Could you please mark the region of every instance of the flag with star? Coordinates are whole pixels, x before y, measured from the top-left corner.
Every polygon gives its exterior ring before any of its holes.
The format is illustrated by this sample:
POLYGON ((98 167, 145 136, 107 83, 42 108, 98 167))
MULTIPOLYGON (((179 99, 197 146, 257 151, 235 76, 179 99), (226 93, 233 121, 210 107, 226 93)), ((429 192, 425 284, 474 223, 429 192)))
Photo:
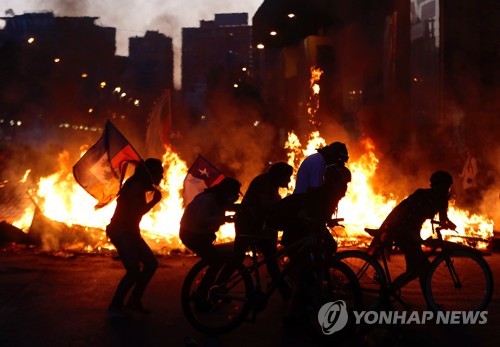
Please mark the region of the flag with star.
POLYGON ((116 198, 123 182, 127 169, 129 163, 136 165, 142 162, 142 159, 128 141, 112 123, 108 120, 105 125, 103 133, 100 139, 91 147, 87 151, 78 161, 73 167, 73 174, 77 182, 92 196, 98 201, 96 209, 100 208, 108 204, 116 198))
POLYGON ((184 186, 183 194, 184 204, 186 205, 191 202, 196 195, 202 192, 206 189, 222 181, 226 176, 210 162, 200 155, 199 154, 189 169, 184 181, 183 188, 184 186))

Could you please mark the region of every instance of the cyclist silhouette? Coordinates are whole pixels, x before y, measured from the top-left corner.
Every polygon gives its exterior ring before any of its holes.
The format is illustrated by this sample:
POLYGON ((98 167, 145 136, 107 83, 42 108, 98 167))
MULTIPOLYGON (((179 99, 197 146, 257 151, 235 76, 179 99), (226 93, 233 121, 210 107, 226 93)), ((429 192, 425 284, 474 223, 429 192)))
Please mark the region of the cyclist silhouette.
POLYGON ((210 264, 206 273, 193 300, 197 301, 201 310, 208 309, 210 304, 206 298, 210 287, 213 283, 219 271, 224 264, 225 260, 225 256, 221 253, 221 249, 213 244, 216 238, 216 233, 222 225, 228 222, 233 222, 233 216, 225 216, 226 211, 234 211, 234 204, 238 198, 241 183, 233 178, 226 177, 219 183, 211 187, 206 189, 195 197, 186 207, 180 222, 180 231, 179 236, 184 245, 210 264))
POLYGON ((349 158, 347 148, 345 144, 340 142, 334 142, 329 145, 322 148, 317 149, 317 153, 312 154, 303 160, 298 170, 297 174, 296 185, 294 190, 294 194, 307 192, 308 189, 312 187, 317 187, 324 183, 325 178, 324 174, 327 166, 332 165, 343 165, 349 158))
MULTIPOLYGON (((236 233, 234 249, 234 261, 238 264, 242 262, 246 251, 251 243, 247 236, 263 236, 257 243, 257 247, 267 259, 266 266, 269 274, 273 280, 279 276, 280 272, 277 260, 271 256, 276 253, 277 247, 277 230, 265 225, 265 218, 274 205, 281 200, 279 193, 279 188, 286 188, 293 172, 293 168, 285 162, 277 162, 271 166, 267 172, 259 175, 252 180, 241 203, 240 208, 235 216, 235 229, 236 233)), ((278 289, 283 299, 286 300, 290 297, 290 289, 285 282, 280 282, 278 289)), ((222 278, 227 275, 223 273, 222 278)))
POLYGON ((427 219, 431 219, 438 213, 441 224, 450 229, 455 229, 456 225, 449 220, 447 214, 450 191, 453 184, 452 175, 445 171, 440 170, 433 173, 430 177, 430 189, 419 188, 412 194, 398 204, 390 213, 383 222, 380 228, 382 232, 380 240, 374 240, 372 247, 379 241, 393 240, 405 256, 406 266, 406 272, 395 279, 395 283, 404 279, 408 281, 420 276, 420 282, 422 289, 424 279, 420 275, 424 273, 429 263, 421 247, 422 240, 420 236, 420 232, 423 224, 427 219))
MULTIPOLYGON (((340 200, 345 196, 348 184, 351 180, 351 171, 344 165, 348 157, 347 150, 341 153, 335 162, 327 166, 323 175, 323 183, 317 187, 309 187, 305 193, 295 193, 283 199, 276 204, 266 220, 267 224, 283 231, 281 242, 285 247, 312 233, 316 233, 321 240, 321 244, 326 256, 336 253, 337 245, 326 226, 336 211, 340 200)), ((285 324, 291 326, 300 322, 301 318, 299 302, 301 302, 301 296, 305 294, 306 286, 312 281, 311 276, 312 271, 308 271, 309 259, 294 259, 297 265, 294 269, 296 281, 294 285, 288 314, 285 318, 285 324)), ((303 252, 296 255, 290 254, 290 257, 300 257, 303 252)))

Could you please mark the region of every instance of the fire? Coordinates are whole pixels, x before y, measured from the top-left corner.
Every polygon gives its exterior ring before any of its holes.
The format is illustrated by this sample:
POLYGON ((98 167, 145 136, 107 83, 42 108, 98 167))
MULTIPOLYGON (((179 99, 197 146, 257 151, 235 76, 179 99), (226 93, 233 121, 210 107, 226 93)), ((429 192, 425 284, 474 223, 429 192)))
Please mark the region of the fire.
MULTIPOLYGON (((336 235, 340 245, 362 244, 370 241, 364 230, 364 227, 377 228, 402 198, 398 199, 391 193, 385 195, 374 191, 374 179, 379 161, 374 153, 376 148, 372 140, 366 138, 362 142, 364 153, 357 161, 346 163, 352 174, 352 179, 345 197, 339 203, 337 217, 344 218, 343 224, 345 228, 336 227, 332 232, 336 235)), ((457 232, 447 231, 442 232, 446 239, 484 248, 488 245, 483 241, 493 237, 493 221, 484 216, 469 213, 451 206, 448 213, 450 219, 457 224, 457 232)), ((314 153, 314 149, 322 146, 326 143, 317 132, 312 133, 304 150, 303 151, 298 138, 292 131, 289 135, 286 148, 290 149, 288 163, 294 167, 294 177, 298 167, 296 163, 300 163, 306 156, 314 153)), ((425 223, 420 236, 424 239, 432 235, 432 228, 430 223, 425 223)), ((295 184, 295 179, 287 191, 291 193, 295 184)))
POLYGON ((316 113, 319 108, 319 100, 320 87, 318 83, 323 73, 322 69, 311 67, 310 71, 311 71, 310 85, 311 93, 307 105, 308 121, 310 125, 315 126, 320 125, 320 123, 315 117, 316 113))
POLYGON ((285 149, 289 150, 287 154, 288 158, 287 163, 294 168, 291 180, 289 187, 286 191, 282 193, 282 196, 292 193, 295 186, 295 179, 298 168, 302 160, 306 157, 314 153, 317 148, 325 146, 326 144, 325 140, 320 136, 319 131, 315 131, 310 134, 307 144, 305 149, 303 149, 300 141, 297 135, 293 131, 288 134, 288 139, 285 145, 285 149))
MULTIPOLYGON (((73 177, 68 152, 62 152, 59 158, 60 170, 50 176, 41 178, 36 185, 28 190, 34 206, 26 210, 25 214, 12 224, 23 230, 28 230, 35 213, 35 206, 48 218, 70 226, 75 225, 83 226, 88 230, 100 230, 99 234, 93 237, 99 241, 99 247, 112 248, 106 240, 104 231, 116 207, 116 201, 98 210, 94 210, 95 200, 78 185, 73 177)), ((385 194, 374 191, 378 160, 375 154, 376 147, 371 139, 365 138, 361 143, 364 153, 355 161, 346 163, 353 176, 346 195, 339 204, 338 217, 344 218, 345 229, 337 227, 331 231, 336 234, 339 245, 361 244, 369 241, 369 236, 362 230, 366 227, 378 227, 401 198, 390 193, 385 194)), ((167 145, 162 160, 166 175, 160 186, 162 190, 162 200, 154 209, 144 216, 140 226, 147 239, 153 242, 153 250, 166 252, 183 247, 178 237, 179 226, 183 211, 183 202, 182 195, 183 181, 188 169, 186 163, 167 145)), ((479 241, 491 238, 493 234, 493 221, 484 216, 474 215, 451 206, 449 210, 449 218, 457 224, 457 233, 449 232, 444 235, 451 240, 466 243, 484 248, 486 243, 479 241)), ((306 145, 302 146, 298 136, 293 131, 288 134, 288 140, 284 146, 287 150, 288 162, 294 169, 291 182, 287 190, 281 192, 283 196, 291 194, 295 186, 296 173, 302 160, 327 144, 316 128, 308 136, 306 145)), ((315 128, 320 124, 315 118, 319 105, 319 87, 318 82, 323 72, 319 69, 312 68, 310 81, 311 93, 307 109, 308 123, 315 128)), ((234 226, 226 223, 217 234, 219 242, 234 238, 234 226)), ((432 231, 430 223, 425 225, 422 231, 422 238, 429 237, 432 231)), ((85 251, 94 251, 91 245, 85 245, 85 251)), ((25 182, 30 172, 28 171, 20 182, 25 182)))
MULTIPOLYGON (((59 156, 58 160, 60 168, 58 172, 40 179, 36 186, 29 189, 30 197, 34 203, 33 207, 25 211, 24 215, 12 224, 26 232, 31 226, 35 211, 35 206, 50 220, 63 223, 69 226, 85 226, 88 232, 102 231, 92 236, 100 247, 112 249, 112 245, 107 241, 104 231, 112 216, 116 206, 116 201, 98 210, 94 209, 96 201, 76 183, 73 177, 68 152, 62 152, 59 156)), ((168 252, 173 249, 180 249, 184 248, 178 237, 180 222, 183 212, 183 201, 182 194, 183 182, 188 170, 186 163, 167 145, 162 159, 165 170, 164 178, 160 184, 162 199, 159 204, 143 217, 140 226, 143 234, 147 240, 153 243, 151 247, 158 252, 168 252)), ((225 240, 229 238, 234 238, 234 228, 231 224, 222 227, 218 235, 218 240, 225 240)), ((91 245, 86 245, 84 251, 90 252, 95 250, 91 245)), ((29 171, 22 180, 26 181, 29 171)))
MULTIPOLYGON (((69 226, 77 225, 102 231, 92 236, 99 241, 99 247, 112 248, 106 241, 104 231, 115 209, 116 201, 99 210, 94 210, 95 200, 76 183, 72 175, 68 152, 62 152, 59 158, 60 167, 59 171, 47 177, 41 178, 35 187, 28 189, 32 199, 43 215, 52 220, 64 223, 69 226)), ((391 194, 381 194, 374 191, 374 177, 377 170, 378 160, 375 154, 375 144, 368 138, 361 142, 365 150, 358 160, 347 162, 352 174, 352 179, 346 195, 340 202, 337 216, 344 218, 345 229, 337 227, 333 231, 337 236, 338 242, 342 245, 358 244, 370 240, 364 231, 364 227, 378 227, 399 200, 391 194)), ((165 178, 161 184, 163 197, 159 204, 149 213, 145 215, 141 223, 141 229, 156 251, 168 252, 173 249, 183 249, 182 245, 178 237, 179 224, 183 211, 183 201, 181 193, 184 179, 187 173, 187 165, 170 147, 166 147, 163 161, 165 169, 165 178)), ((477 240, 491 238, 493 231, 493 222, 484 216, 472 215, 451 205, 449 212, 449 218, 457 224, 458 234, 451 232, 445 234, 450 240, 467 243, 480 247, 486 247, 485 243, 477 240)), ((287 143, 289 162, 294 168, 294 177, 300 163, 306 156, 314 153, 315 149, 327 144, 318 132, 311 133, 306 145, 302 146, 297 136, 291 132, 287 143)), ((17 221, 12 224, 26 231, 30 227, 35 211, 35 204, 17 221)), ((234 226, 227 223, 218 234, 218 240, 227 240, 234 238, 234 226)), ((426 224, 422 232, 422 238, 430 236, 431 229, 430 224, 426 224)), ((294 180, 285 194, 289 194, 294 190, 294 180)), ((84 251, 94 251, 93 246, 86 245, 84 251)), ((28 171, 22 181, 26 181, 28 171)))

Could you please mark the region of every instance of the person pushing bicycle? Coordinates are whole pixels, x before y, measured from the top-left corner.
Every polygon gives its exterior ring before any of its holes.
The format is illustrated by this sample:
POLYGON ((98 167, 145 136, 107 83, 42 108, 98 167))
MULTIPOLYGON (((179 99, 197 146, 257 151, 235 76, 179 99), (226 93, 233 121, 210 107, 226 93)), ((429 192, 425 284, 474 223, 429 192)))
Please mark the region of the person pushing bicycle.
POLYGON ((398 204, 389 214, 380 226, 381 233, 380 237, 373 240, 370 250, 380 242, 385 243, 390 240, 394 241, 404 255, 406 263, 406 272, 395 279, 395 283, 404 280, 408 282, 418 277, 420 278, 420 283, 422 290, 424 287, 424 280, 423 275, 428 265, 430 264, 421 247, 422 241, 420 233, 423 224, 427 219, 431 219, 438 213, 440 223, 444 228, 455 229, 456 225, 450 221, 447 214, 448 206, 448 201, 451 195, 450 191, 453 184, 453 179, 450 173, 440 170, 433 173, 430 177, 430 188, 420 188, 398 204))

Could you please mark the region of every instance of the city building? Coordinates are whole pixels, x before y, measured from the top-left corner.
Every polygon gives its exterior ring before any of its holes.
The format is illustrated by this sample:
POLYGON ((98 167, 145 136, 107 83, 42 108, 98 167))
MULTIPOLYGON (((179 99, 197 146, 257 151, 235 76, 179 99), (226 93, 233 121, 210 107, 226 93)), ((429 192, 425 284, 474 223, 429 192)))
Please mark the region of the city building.
POLYGON ((493 147, 499 123, 498 84, 500 27, 497 23, 500 9, 496 0, 375 0, 331 1, 265 0, 253 18, 253 44, 257 47, 255 61, 259 86, 265 104, 287 128, 297 128, 307 123, 307 112, 310 90, 311 68, 320 68, 323 72, 319 84, 321 88, 318 115, 319 122, 337 125, 355 139, 365 135, 375 139, 380 151, 394 155, 415 148, 423 148, 432 141, 439 145, 423 158, 431 162, 449 155, 459 160, 465 147, 476 146, 476 152, 481 152, 493 147))
POLYGON ((173 51, 172 38, 168 37, 156 31, 147 31, 144 37, 133 37, 129 39, 129 45, 128 68, 124 76, 123 84, 129 86, 131 95, 139 99, 142 106, 137 109, 138 113, 134 120, 140 132, 145 134, 147 124, 150 111, 154 106, 155 101, 160 98, 165 91, 173 91, 173 51))
POLYGON ((185 100, 189 106, 191 116, 195 119, 209 116, 206 100, 208 93, 215 88, 233 89, 251 81, 253 71, 252 56, 252 27, 248 25, 248 13, 228 13, 226 14, 215 14, 214 20, 201 20, 198 28, 182 28, 182 88, 185 100))
POLYGON ((148 31, 144 37, 130 38, 130 57, 116 56, 116 29, 95 24, 98 17, 57 17, 51 12, 40 12, 0 18, 6 24, 0 32, 0 69, 2 77, 0 88, 0 126, 3 139, 12 139, 27 131, 29 136, 23 136, 24 140, 43 142, 50 137, 60 142, 71 141, 86 132, 99 132, 106 119, 111 120, 140 144, 144 141, 148 115, 156 99, 173 86, 173 58, 172 39, 158 33, 148 31))

